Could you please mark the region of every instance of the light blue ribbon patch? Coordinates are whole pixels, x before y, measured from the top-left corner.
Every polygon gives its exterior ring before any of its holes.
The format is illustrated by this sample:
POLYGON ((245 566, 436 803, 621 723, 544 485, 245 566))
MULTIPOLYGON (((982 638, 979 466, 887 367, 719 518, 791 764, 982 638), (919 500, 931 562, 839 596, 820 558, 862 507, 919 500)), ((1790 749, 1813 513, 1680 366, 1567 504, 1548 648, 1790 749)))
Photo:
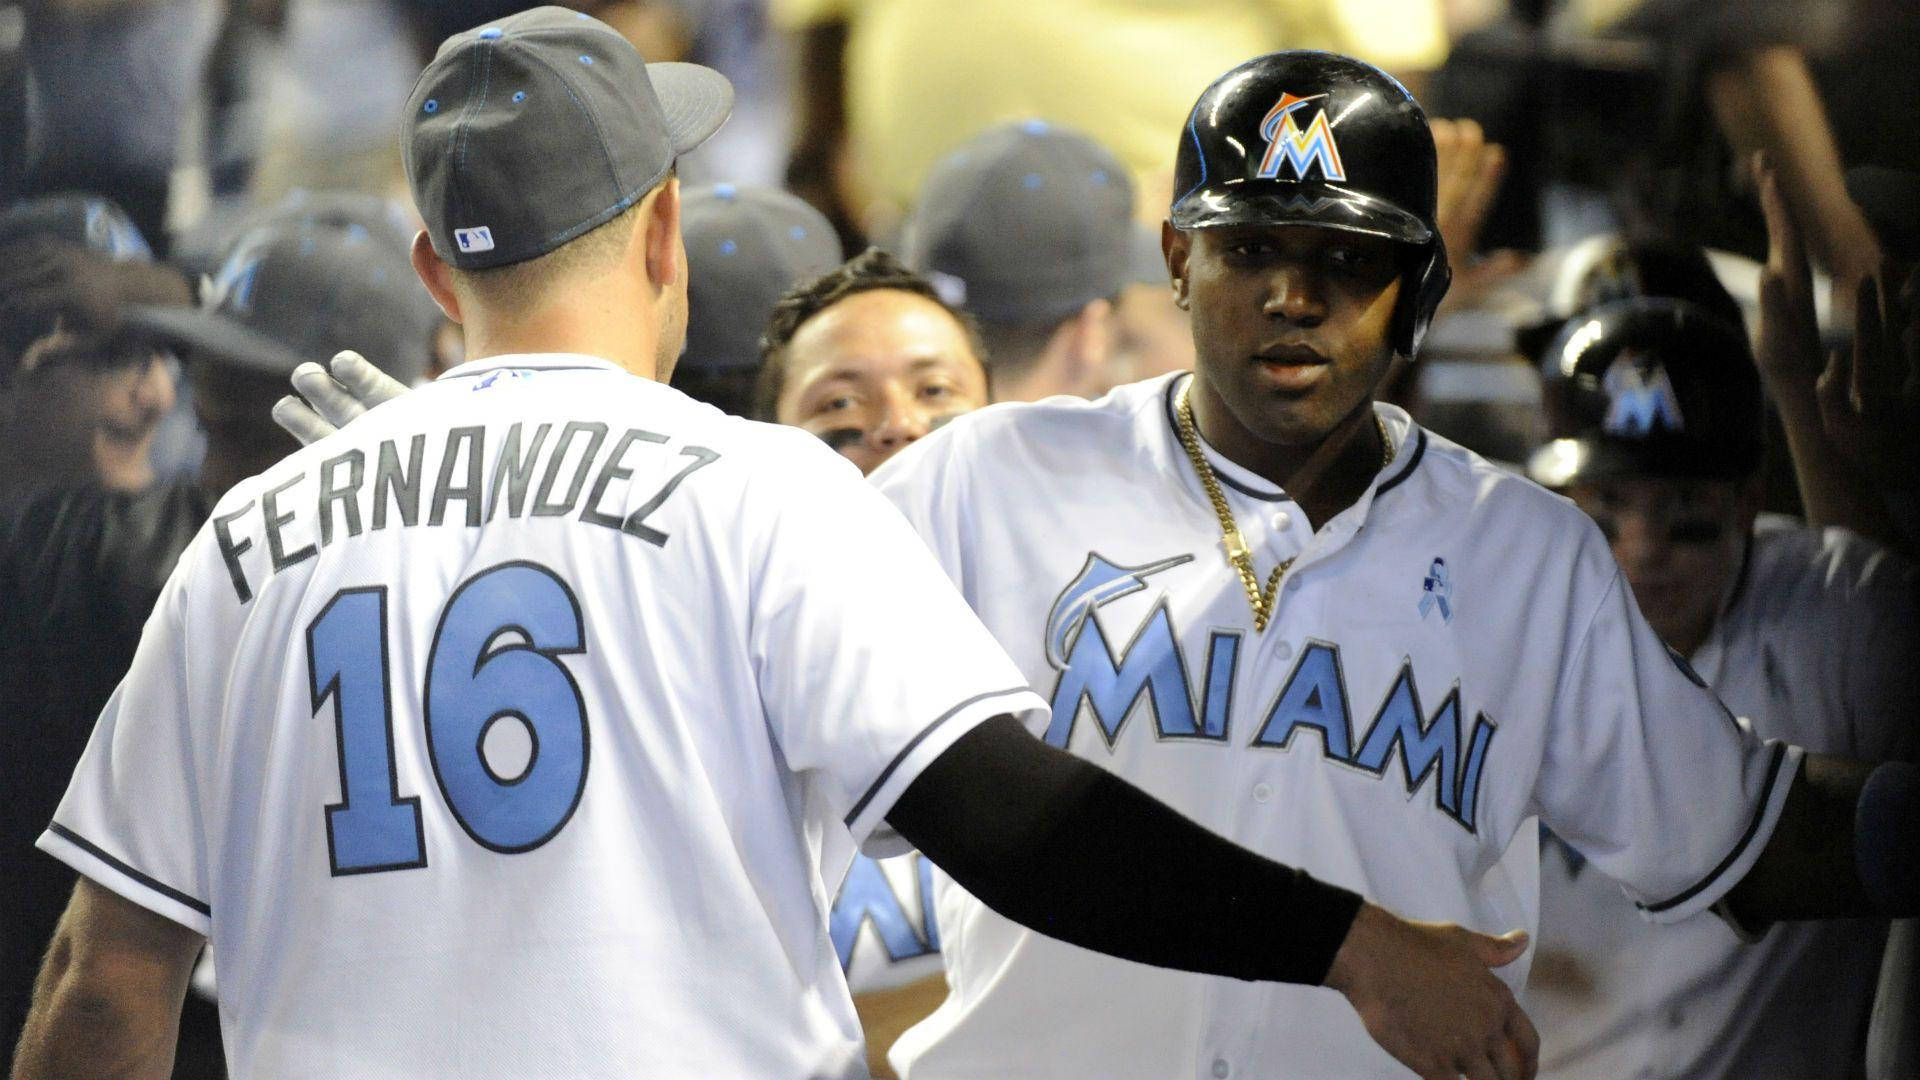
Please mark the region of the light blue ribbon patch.
POLYGON ((1423 619, 1437 606, 1443 621, 1450 623, 1451 619, 1450 594, 1451 590, 1447 568, 1443 558, 1435 557, 1432 562, 1428 573, 1423 582, 1423 593, 1419 605, 1420 614, 1423 619))

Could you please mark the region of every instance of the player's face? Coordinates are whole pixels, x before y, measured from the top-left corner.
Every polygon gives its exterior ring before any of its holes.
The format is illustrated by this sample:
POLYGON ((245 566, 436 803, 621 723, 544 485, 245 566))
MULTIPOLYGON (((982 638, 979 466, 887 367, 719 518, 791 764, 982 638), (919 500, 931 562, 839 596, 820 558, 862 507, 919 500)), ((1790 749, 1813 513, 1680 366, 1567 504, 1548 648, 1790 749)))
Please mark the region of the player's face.
POLYGON ((855 294, 828 307, 801 325, 784 352, 787 374, 775 416, 779 422, 813 431, 867 473, 909 444, 952 417, 979 408, 987 402, 986 373, 963 328, 939 304, 905 291, 880 289, 855 294))
POLYGON ((1602 528, 1648 622, 1667 644, 1686 655, 1698 648, 1710 631, 1738 573, 1757 504, 1751 490, 1734 482, 1632 477, 1575 484, 1568 493, 1602 528))
POLYGON ((1392 242, 1372 236, 1310 226, 1266 226, 1207 229, 1172 233, 1169 254, 1177 291, 1186 297, 1190 309, 1197 370, 1238 427, 1256 440, 1278 446, 1307 447, 1317 443, 1372 395, 1391 362, 1390 327, 1399 290, 1398 252, 1392 242))
POLYGON ((103 363, 91 350, 67 360, 56 349, 45 363, 23 377, 13 408, 18 437, 32 447, 32 457, 48 475, 90 479, 112 490, 137 491, 153 481, 150 452, 159 422, 175 403, 175 382, 171 362, 161 353, 142 350, 103 363))
POLYGON ((1173 234, 1171 258, 1177 289, 1185 294, 1192 317, 1196 368, 1245 434, 1276 446, 1314 446, 1372 394, 1393 358, 1390 331, 1400 290, 1400 260, 1391 240, 1306 225, 1235 227, 1173 234))

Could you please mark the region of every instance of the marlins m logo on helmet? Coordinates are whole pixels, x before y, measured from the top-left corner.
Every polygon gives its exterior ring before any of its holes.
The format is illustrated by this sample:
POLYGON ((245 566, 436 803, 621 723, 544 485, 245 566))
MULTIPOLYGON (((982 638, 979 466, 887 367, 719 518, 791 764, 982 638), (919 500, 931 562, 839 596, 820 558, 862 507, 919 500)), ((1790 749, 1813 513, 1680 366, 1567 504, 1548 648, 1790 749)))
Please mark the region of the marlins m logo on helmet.
POLYGON ((1673 386, 1665 368, 1656 361, 1646 359, 1636 350, 1627 347, 1615 358, 1603 376, 1603 385, 1609 400, 1608 411, 1602 423, 1602 430, 1610 435, 1637 438, 1649 436, 1659 428, 1671 433, 1683 432, 1685 424, 1673 386))
POLYGON ((1323 178, 1329 181, 1344 181, 1347 177, 1324 107, 1303 130, 1294 115, 1310 102, 1328 96, 1323 94, 1300 97, 1284 92, 1261 122, 1260 133, 1268 145, 1255 174, 1260 179, 1278 179, 1283 163, 1290 167, 1296 179, 1305 180, 1310 167, 1318 162, 1323 178))

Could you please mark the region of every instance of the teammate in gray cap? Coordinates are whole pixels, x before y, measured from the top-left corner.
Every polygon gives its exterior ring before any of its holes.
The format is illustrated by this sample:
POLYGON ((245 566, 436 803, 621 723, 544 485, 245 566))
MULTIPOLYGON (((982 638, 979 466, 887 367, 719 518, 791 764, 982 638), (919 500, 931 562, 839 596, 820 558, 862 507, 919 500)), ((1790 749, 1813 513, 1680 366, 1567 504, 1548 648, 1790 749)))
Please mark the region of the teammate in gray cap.
POLYGON ((843 258, 839 239, 824 216, 796 196, 777 189, 722 183, 684 191, 682 225, 687 253, 689 314, 685 350, 673 372, 673 387, 736 416, 752 416, 755 384, 760 365, 760 337, 777 302, 787 289, 836 267, 843 258))
POLYGON ((903 232, 903 258, 912 268, 931 277, 946 301, 965 309, 978 320, 985 344, 994 401, 1032 401, 1060 393, 1095 398, 1114 385, 1118 303, 1124 288, 1138 279, 1161 283, 1163 276, 1157 248, 1133 222, 1134 190, 1127 168, 1110 152, 1086 135, 1036 119, 983 132, 940 160, 922 186, 903 232))
POLYGON ((1517 1014, 1472 951, 1513 945, 1389 917, 1342 890, 1223 842, 1121 780, 1029 736, 1048 712, 894 509, 812 435, 729 418, 666 387, 685 329, 686 277, 674 159, 718 128, 731 95, 705 68, 647 64, 612 29, 568 10, 542 7, 448 39, 407 102, 405 162, 426 225, 413 264, 439 303, 465 325, 469 362, 233 488, 183 558, 40 846, 84 875, 48 953, 15 1077, 152 1073, 164 1067, 188 962, 210 935, 220 955, 223 1022, 235 1077, 859 1076, 861 1040, 826 931, 826 888, 857 844, 883 851, 903 837, 1012 919, 1114 956, 1238 977, 1342 986, 1374 1033, 1400 1047, 1504 1038, 1517 1014), (1454 1007, 1443 1022, 1416 1002, 1444 995, 1454 1007))

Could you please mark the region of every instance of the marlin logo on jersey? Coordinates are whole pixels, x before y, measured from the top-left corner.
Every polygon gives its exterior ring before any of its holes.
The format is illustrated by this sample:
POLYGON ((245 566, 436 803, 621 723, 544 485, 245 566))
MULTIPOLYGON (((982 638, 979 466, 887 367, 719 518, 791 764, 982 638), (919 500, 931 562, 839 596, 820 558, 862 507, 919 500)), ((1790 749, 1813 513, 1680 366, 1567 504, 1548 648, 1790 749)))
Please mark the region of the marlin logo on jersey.
POLYGON ((1090 553, 1081 571, 1056 600, 1048 617, 1047 656, 1056 667, 1066 667, 1069 647, 1095 609, 1116 599, 1145 589, 1147 577, 1192 560, 1192 555, 1176 556, 1135 567, 1127 567, 1114 564, 1096 553, 1090 553))
MULTIPOLYGON (((1151 705, 1156 738, 1228 743, 1242 630, 1211 630, 1197 701, 1188 663, 1165 596, 1156 601, 1119 651, 1096 614, 1099 608, 1147 589, 1147 577, 1192 560, 1183 555, 1130 568, 1091 552, 1084 566, 1054 602, 1046 627, 1046 656, 1059 673, 1050 700, 1052 716, 1044 741, 1066 749, 1082 716, 1092 720, 1110 751, 1116 746, 1123 727, 1144 701, 1151 705)), ((1289 752, 1302 730, 1318 738, 1323 756, 1384 780, 1395 757, 1407 792, 1432 784, 1436 808, 1470 832, 1475 832, 1479 788, 1497 725, 1480 713, 1466 729, 1457 680, 1432 713, 1423 707, 1410 658, 1404 662, 1363 732, 1354 729, 1348 686, 1337 643, 1309 639, 1269 708, 1250 746, 1289 752)), ((1424 595, 1439 605, 1447 590, 1444 577, 1424 595)))
POLYGON ((1629 348, 1621 351, 1603 375, 1603 387, 1609 398, 1609 410, 1601 425, 1607 434, 1632 438, 1645 438, 1661 428, 1673 434, 1684 430, 1684 421, 1673 386, 1665 369, 1656 361, 1646 358, 1636 350, 1629 348))
POLYGON ((1327 96, 1323 94, 1302 98, 1285 92, 1263 119, 1259 131, 1267 146, 1256 173, 1257 178, 1278 179, 1283 164, 1291 168, 1295 179, 1305 180, 1310 166, 1318 165, 1325 181, 1346 181, 1344 167, 1324 107, 1303 130, 1296 119, 1296 113, 1313 101, 1327 96))

